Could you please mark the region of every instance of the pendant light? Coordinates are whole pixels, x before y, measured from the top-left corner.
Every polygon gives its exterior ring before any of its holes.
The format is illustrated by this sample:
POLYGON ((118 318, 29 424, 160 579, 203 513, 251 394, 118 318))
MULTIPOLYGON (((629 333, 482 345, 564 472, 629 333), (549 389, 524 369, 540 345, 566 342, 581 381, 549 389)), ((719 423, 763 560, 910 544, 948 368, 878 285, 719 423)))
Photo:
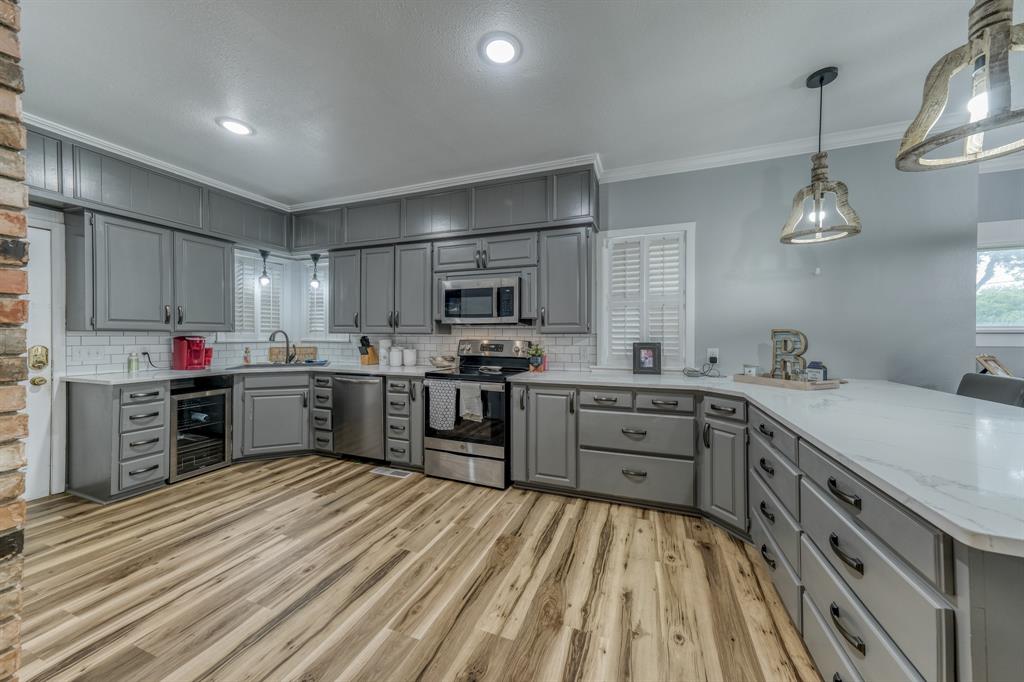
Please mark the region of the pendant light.
POLYGON ((270 254, 268 250, 261 250, 259 251, 263 264, 262 272, 258 279, 259 284, 264 287, 269 285, 271 283, 271 279, 267 271, 267 259, 270 254))
POLYGON ((308 285, 313 289, 318 289, 321 283, 318 278, 317 272, 317 268, 318 262, 320 258, 320 254, 316 253, 311 254, 311 259, 313 264, 313 268, 312 277, 308 285))
POLYGON ((844 182, 828 180, 828 154, 822 150, 822 123, 824 86, 834 81, 838 75, 838 68, 833 66, 820 69, 806 79, 806 87, 819 90, 819 109, 818 152, 810 157, 812 162, 811 184, 799 190, 795 195, 790 216, 783 228, 780 241, 787 244, 811 244, 831 241, 858 234, 862 230, 859 218, 848 202, 848 191, 844 182))
POLYGON ((918 171, 952 167, 974 163, 1007 155, 1024 149, 1024 131, 1017 129, 1009 140, 1002 138, 991 148, 985 149, 985 133, 999 129, 1024 124, 1024 108, 1011 109, 1010 51, 1024 51, 1024 23, 1013 26, 1013 0, 976 0, 968 16, 968 41, 940 58, 926 78, 921 109, 903 137, 896 161, 897 168, 904 171, 918 171), (967 105, 969 122, 944 131, 932 133, 932 128, 946 109, 952 76, 967 67, 972 69, 971 97, 967 105), (927 159, 925 155, 947 145, 954 145, 944 154, 927 159))

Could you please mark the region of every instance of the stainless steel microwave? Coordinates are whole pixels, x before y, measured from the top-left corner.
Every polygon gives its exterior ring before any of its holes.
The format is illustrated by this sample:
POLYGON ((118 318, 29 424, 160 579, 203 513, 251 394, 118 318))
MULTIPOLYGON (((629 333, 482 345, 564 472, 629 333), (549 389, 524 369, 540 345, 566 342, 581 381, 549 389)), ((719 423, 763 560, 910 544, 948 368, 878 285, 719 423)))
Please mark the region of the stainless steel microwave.
POLYGON ((519 277, 501 277, 474 279, 454 279, 441 281, 442 322, 448 324, 515 324, 519 322, 520 300, 520 284, 519 277))

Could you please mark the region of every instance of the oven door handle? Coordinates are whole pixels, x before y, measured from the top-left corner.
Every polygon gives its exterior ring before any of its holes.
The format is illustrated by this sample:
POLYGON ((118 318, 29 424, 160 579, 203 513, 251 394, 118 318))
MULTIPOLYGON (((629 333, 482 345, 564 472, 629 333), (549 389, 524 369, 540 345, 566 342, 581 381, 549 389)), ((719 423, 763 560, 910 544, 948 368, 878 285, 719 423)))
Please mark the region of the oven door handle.
POLYGON ((473 385, 475 386, 479 386, 481 391, 501 392, 505 392, 505 385, 493 383, 469 382, 458 382, 457 388, 461 389, 465 386, 473 385))

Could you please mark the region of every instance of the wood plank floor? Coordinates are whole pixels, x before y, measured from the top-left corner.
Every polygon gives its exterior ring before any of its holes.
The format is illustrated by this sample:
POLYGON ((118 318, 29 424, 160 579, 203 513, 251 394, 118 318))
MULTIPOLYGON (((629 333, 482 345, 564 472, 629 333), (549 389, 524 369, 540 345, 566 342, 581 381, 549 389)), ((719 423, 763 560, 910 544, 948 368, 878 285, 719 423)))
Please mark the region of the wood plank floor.
POLYGON ((738 681, 820 679, 752 549, 705 522, 684 516, 514 489, 499 491, 414 475, 403 480, 373 475, 365 464, 312 457, 244 463, 106 508, 65 495, 31 503, 26 533, 22 679, 169 680, 596 680, 709 680, 738 681))

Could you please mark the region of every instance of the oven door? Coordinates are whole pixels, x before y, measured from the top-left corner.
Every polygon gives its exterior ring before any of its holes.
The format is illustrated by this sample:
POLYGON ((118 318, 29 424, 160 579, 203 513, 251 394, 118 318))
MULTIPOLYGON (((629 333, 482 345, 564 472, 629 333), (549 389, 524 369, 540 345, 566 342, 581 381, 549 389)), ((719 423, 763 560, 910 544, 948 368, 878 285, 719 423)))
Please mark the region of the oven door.
POLYGON ((476 280, 446 280, 441 282, 442 322, 446 324, 514 324, 519 322, 519 281, 518 277, 476 280))
POLYGON ((456 392, 454 429, 448 430, 439 430, 431 428, 429 386, 424 387, 427 414, 424 444, 427 448, 463 454, 476 455, 496 459, 506 459, 506 428, 508 421, 508 408, 504 383, 469 382, 459 382, 459 388, 456 392), (479 422, 463 419, 460 414, 461 387, 470 384, 480 386, 483 419, 479 422))

